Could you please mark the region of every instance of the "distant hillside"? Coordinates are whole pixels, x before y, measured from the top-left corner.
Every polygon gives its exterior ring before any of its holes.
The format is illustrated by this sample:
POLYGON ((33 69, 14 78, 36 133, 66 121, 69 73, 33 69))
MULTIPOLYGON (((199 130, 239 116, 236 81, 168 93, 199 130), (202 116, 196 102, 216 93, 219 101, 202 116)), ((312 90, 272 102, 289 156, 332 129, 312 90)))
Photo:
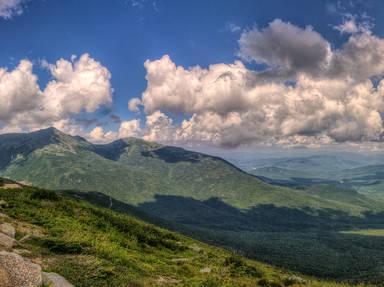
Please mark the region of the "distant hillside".
POLYGON ((189 286, 201 287, 242 286, 246 287, 261 286, 323 286, 334 287, 347 285, 317 280, 277 269, 261 263, 249 260, 229 252, 154 226, 127 214, 123 215, 103 208, 96 207, 83 201, 66 198, 54 192, 30 187, 24 187, 16 189, 8 189, 6 185, 12 183, 0 180, 0 210, 1 214, 0 223, 7 222, 16 228, 16 242, 14 247, 3 247, 1 243, 5 235, 1 236, 0 249, 18 253, 42 266, 44 271, 59 273, 77 287, 94 287, 103 286, 118 287, 133 286, 137 287, 154 286, 189 286))
MULTIPOLYGON (((339 155, 335 154, 331 156, 327 155, 322 155, 303 157, 281 158, 280 159, 272 158, 269 162, 264 158, 263 165, 251 169, 252 163, 247 162, 247 170, 252 174, 264 179, 266 182, 283 186, 296 187, 300 187, 318 185, 331 185, 343 188, 354 189, 370 197, 380 201, 384 201, 384 165, 382 164, 383 158, 382 154, 357 155, 348 153, 348 154, 339 155), (349 155, 352 159, 347 159, 349 155)), ((258 161, 256 161, 255 165, 258 165, 258 161)))

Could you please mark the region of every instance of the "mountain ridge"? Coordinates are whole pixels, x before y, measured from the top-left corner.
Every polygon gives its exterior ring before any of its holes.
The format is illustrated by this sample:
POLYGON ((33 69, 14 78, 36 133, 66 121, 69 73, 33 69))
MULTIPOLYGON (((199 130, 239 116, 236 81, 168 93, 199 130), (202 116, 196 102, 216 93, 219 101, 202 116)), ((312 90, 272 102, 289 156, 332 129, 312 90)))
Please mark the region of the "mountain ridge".
POLYGON ((81 138, 70 136, 49 128, 39 133, 1 136, 0 141, 0 155, 12 151, 11 159, 0 172, 1 176, 51 190, 64 190, 75 191, 91 200, 94 195, 85 192, 100 192, 106 197, 98 197, 102 205, 108 207, 113 200, 121 201, 122 212, 127 207, 122 204, 128 204, 155 218, 167 221, 170 227, 188 235, 210 243, 241 251, 247 256, 285 268, 316 276, 345 280, 352 278, 345 268, 335 268, 331 272, 328 267, 335 265, 341 257, 350 270, 360 273, 362 263, 366 265, 364 276, 368 277, 380 260, 384 260, 384 253, 377 249, 380 239, 373 240, 339 232, 356 229, 382 228, 383 206, 374 206, 360 194, 351 192, 333 194, 328 189, 309 192, 268 184, 219 158, 175 147, 166 146, 137 139, 125 139, 106 144, 93 144, 81 138), (355 261, 355 253, 360 254, 361 260, 355 261), (346 240, 353 236, 353 241, 346 240), (309 247, 303 249, 303 244, 309 247))
POLYGON ((212 156, 203 153, 186 150, 180 147, 168 146, 131 137, 121 139, 105 144, 94 144, 80 137, 74 137, 66 134, 54 128, 48 128, 27 134, 22 133, 14 134, 5 134, 0 136, 0 175, 46 188, 57 189, 72 189, 90 191, 99 191, 128 203, 138 204, 148 201, 154 200, 156 194, 183 196, 191 197, 200 200, 207 200, 211 198, 219 198, 237 208, 250 208, 259 204, 265 204, 272 203, 278 206, 308 206, 322 208, 344 209, 353 212, 361 212, 364 208, 358 207, 354 208, 341 202, 328 201, 324 199, 315 198, 310 194, 287 188, 270 185, 259 178, 246 172, 220 157, 212 156))

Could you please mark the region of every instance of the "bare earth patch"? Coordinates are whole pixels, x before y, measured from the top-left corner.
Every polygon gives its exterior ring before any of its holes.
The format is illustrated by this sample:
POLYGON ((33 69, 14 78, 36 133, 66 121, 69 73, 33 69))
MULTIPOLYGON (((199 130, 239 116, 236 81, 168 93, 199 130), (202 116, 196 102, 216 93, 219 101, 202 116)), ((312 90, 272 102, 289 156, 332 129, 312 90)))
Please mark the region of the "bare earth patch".
POLYGON ((23 187, 19 184, 15 183, 6 183, 4 184, 0 187, 0 188, 7 189, 16 189, 21 188, 23 187))

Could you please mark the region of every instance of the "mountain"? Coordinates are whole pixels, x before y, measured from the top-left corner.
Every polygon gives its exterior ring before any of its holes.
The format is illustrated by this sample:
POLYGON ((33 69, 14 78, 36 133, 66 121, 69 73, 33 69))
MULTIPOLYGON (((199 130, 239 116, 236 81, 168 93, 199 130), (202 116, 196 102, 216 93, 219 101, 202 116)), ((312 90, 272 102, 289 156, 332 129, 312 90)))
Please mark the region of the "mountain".
MULTIPOLYGON (((155 226, 139 219, 128 213, 122 214, 92 205, 82 200, 69 198, 65 194, 26 186, 0 178, 1 222, 16 227, 16 246, 3 248, 2 243, 5 237, 0 230, 0 250, 19 254, 42 266, 44 271, 58 273, 72 283, 79 287, 88 287, 109 286, 113 287, 134 286, 212 286, 294 286, 323 286, 334 287, 347 285, 317 280, 312 278, 280 270, 259 262, 253 261, 219 248, 211 246, 176 233, 155 226), (14 188, 10 188, 11 183, 14 188)), ((0 275, 0 285, 4 283, 0 275)), ((18 268, 14 264, 13 269, 18 268)))
POLYGON ((364 209, 358 206, 351 206, 316 198, 291 189, 270 185, 257 178, 242 171, 226 161, 220 158, 185 150, 181 148, 162 145, 133 138, 121 139, 108 144, 102 145, 93 144, 80 137, 72 137, 52 128, 26 134, 8 134, 0 135, 0 174, 15 180, 21 181, 45 188, 58 189, 71 189, 87 191, 98 191, 125 202, 137 205, 156 200, 156 196, 163 195, 188 197, 198 200, 207 200, 211 198, 217 198, 228 204, 237 208, 250 208, 259 204, 267 204, 272 203, 277 206, 330 208, 352 212, 360 212, 364 209))
POLYGON ((384 252, 381 247, 384 243, 384 237, 373 238, 344 231, 371 229, 384 229, 384 205, 359 193, 342 190, 333 191, 330 186, 315 190, 295 189, 270 184, 253 175, 243 171, 221 158, 133 138, 122 139, 108 144, 93 144, 80 137, 72 137, 52 128, 27 134, 10 134, 0 135, 0 175, 20 182, 54 190, 61 190, 74 197, 83 199, 120 212, 130 212, 134 209, 137 216, 209 243, 236 250, 249 257, 291 270, 315 276, 360 282, 384 279, 380 267, 384 261, 384 252))

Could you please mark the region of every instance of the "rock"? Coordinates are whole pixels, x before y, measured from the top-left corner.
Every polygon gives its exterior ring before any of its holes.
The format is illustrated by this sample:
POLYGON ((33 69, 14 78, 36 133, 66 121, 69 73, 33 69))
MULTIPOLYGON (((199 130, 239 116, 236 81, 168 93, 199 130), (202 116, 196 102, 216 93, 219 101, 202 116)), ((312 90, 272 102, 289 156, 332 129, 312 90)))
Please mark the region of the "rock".
POLYGON ((24 249, 13 249, 13 252, 20 255, 26 255, 31 254, 31 251, 24 249))
POLYGON ((170 260, 173 262, 178 263, 182 263, 186 262, 190 260, 189 258, 175 258, 170 260))
POLYGON ((8 236, 8 235, 1 233, 0 234, 0 246, 6 247, 7 248, 11 248, 17 244, 17 241, 13 238, 8 236))
POLYGON ((181 282, 182 281, 174 278, 173 278, 165 276, 160 276, 155 280, 156 282, 157 283, 161 285, 176 284, 177 284, 181 282))
POLYGON ((56 273, 51 273, 43 272, 42 275, 43 284, 48 286, 51 287, 74 287, 74 285, 73 285, 66 280, 65 278, 60 275, 56 273))
POLYGON ((190 249, 196 252, 202 252, 203 250, 201 247, 196 244, 191 244, 193 245, 189 246, 190 249))
POLYGON ((0 251, 0 278, 2 287, 38 287, 42 285, 41 267, 28 261, 24 260, 24 258, 17 254, 4 251, 0 251))
POLYGON ((0 224, 0 232, 1 232, 9 236, 10 237, 14 238, 15 237, 15 233, 16 233, 15 229, 11 224, 7 223, 2 223, 4 224, 0 224))
POLYGON ((308 282, 304 279, 298 276, 294 275, 291 276, 287 277, 283 280, 283 281, 286 286, 299 285, 306 285, 307 283, 308 282))
POLYGON ((8 207, 8 203, 6 201, 1 199, 0 202, 0 207, 8 207))
POLYGON ((199 271, 202 273, 209 273, 213 270, 211 268, 207 267, 204 268, 199 271))
POLYGON ((20 239, 19 240, 20 243, 23 243, 33 238, 33 235, 31 234, 27 234, 20 239))

